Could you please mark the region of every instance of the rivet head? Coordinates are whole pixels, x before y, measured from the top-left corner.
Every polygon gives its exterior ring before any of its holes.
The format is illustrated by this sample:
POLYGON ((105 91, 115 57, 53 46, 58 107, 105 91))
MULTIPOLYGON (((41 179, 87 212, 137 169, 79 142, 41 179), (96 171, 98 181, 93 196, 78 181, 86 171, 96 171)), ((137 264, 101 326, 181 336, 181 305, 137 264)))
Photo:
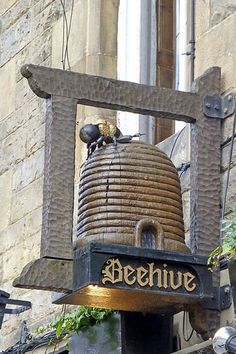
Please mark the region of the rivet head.
POLYGON ((229 95, 228 97, 228 101, 231 102, 232 100, 232 95, 229 95))
POLYGON ((228 110, 227 108, 224 108, 224 114, 227 114, 228 110))
POLYGON ((219 105, 215 105, 214 108, 215 110, 219 110, 220 109, 219 105))
POLYGON ((205 105, 206 108, 211 108, 211 104, 208 102, 206 102, 205 105))
POLYGON ((226 294, 230 293, 230 288, 228 287, 227 286, 224 290, 224 291, 226 294))

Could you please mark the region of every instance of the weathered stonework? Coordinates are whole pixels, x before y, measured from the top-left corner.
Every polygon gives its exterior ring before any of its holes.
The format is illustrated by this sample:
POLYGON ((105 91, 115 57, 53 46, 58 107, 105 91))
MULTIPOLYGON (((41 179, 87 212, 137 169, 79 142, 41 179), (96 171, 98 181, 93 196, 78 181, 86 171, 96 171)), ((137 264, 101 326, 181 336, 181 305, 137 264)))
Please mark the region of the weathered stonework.
POLYGON ((210 3, 210 9, 211 21, 210 19, 211 26, 214 26, 221 22, 225 19, 230 16, 235 12, 236 12, 236 4, 234 0, 223 0, 225 1, 217 0, 211 0, 210 3))
MULTIPOLYGON (((0 0, 0 90, 4 98, 0 103, 0 197, 3 207, 0 218, 0 288, 10 293, 11 297, 32 301, 32 310, 16 316, 5 315, 0 335, 0 351, 9 347, 19 340, 22 321, 26 320, 30 330, 54 317, 54 313, 61 310, 60 306, 51 304, 51 293, 17 288, 12 288, 12 282, 19 274, 24 265, 39 257, 42 222, 42 189, 44 161, 45 116, 46 108, 45 101, 35 96, 20 72, 20 67, 26 63, 62 68, 61 60, 63 12, 60 1, 56 0, 0 0)), ((108 77, 116 78, 116 51, 118 0, 106 1, 93 1, 75 0, 69 44, 69 54, 71 66, 74 71, 101 74, 108 77), (96 31, 96 41, 93 39, 96 31)), ((78 122, 85 122, 87 115, 89 121, 98 119, 103 115, 113 119, 116 113, 100 109, 92 109, 87 112, 87 107, 78 106, 78 122)), ((86 155, 85 146, 79 142, 76 145, 76 179, 78 179, 81 162, 86 155)), ((69 19, 72 1, 66 0, 66 14, 69 19)), ((45 349, 38 349, 37 354, 45 351, 45 349)))
POLYGON ((235 37, 234 34, 236 30, 236 13, 234 13, 223 21, 202 34, 198 39, 197 37, 196 45, 195 76, 199 76, 203 72, 210 66, 215 65, 221 67, 222 73, 222 84, 221 88, 222 92, 224 92, 231 88, 235 87, 236 83, 235 65, 236 53, 236 48, 234 44, 235 37))
POLYGON ((8 115, 14 111, 15 107, 15 74, 14 76, 15 70, 15 60, 13 60, 10 62, 2 68, 0 68, 0 78, 1 76, 0 85, 0 90, 3 94, 4 99, 1 99, 0 104, 0 121, 8 115), (11 92, 11 94, 8 93, 11 92))
POLYGON ((0 198, 2 207, 2 211, 0 221, 0 230, 2 230, 6 228, 9 222, 10 214, 11 192, 12 194, 11 187, 12 171, 8 171, 0 175, 0 198))
POLYGON ((9 9, 17 0, 2 0, 0 4, 0 15, 1 15, 9 9))

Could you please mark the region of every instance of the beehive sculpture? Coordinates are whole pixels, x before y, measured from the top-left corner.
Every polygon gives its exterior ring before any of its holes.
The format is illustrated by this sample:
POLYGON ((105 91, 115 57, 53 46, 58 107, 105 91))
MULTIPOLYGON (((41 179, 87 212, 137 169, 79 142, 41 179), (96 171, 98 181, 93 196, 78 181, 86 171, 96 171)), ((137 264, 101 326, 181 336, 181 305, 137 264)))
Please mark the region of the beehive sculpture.
POLYGON ((79 205, 77 235, 77 247, 81 247, 92 241, 116 244, 130 245, 172 251, 189 252, 184 241, 184 229, 181 192, 178 174, 173 164, 166 154, 156 147, 142 142, 134 141, 128 143, 108 144, 95 151, 85 163, 81 174, 79 194, 79 205))

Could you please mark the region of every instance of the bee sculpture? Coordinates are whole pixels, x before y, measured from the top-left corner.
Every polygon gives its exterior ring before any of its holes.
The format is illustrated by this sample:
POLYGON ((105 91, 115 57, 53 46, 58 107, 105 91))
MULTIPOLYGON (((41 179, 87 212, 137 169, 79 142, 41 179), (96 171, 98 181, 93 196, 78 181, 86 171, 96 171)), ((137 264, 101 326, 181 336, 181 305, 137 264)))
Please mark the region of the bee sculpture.
POLYGON ((116 146, 117 142, 119 143, 125 143, 131 141, 135 137, 139 137, 145 134, 138 133, 133 135, 125 135, 123 136, 119 128, 109 122, 105 121, 106 122, 95 124, 87 124, 83 126, 80 130, 80 138, 83 142, 87 144, 88 154, 87 159, 95 151, 96 147, 100 147, 104 144, 114 143, 116 146))

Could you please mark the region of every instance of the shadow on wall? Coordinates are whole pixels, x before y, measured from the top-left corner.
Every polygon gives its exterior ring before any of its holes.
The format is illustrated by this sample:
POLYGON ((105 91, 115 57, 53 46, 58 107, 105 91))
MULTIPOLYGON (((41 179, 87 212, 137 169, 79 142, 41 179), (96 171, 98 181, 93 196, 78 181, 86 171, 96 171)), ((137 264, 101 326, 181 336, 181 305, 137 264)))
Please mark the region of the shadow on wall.
POLYGON ((116 314, 103 323, 89 328, 84 331, 80 331, 79 334, 73 334, 70 339, 70 354, 121 354, 121 337, 120 318, 118 314, 116 314))

